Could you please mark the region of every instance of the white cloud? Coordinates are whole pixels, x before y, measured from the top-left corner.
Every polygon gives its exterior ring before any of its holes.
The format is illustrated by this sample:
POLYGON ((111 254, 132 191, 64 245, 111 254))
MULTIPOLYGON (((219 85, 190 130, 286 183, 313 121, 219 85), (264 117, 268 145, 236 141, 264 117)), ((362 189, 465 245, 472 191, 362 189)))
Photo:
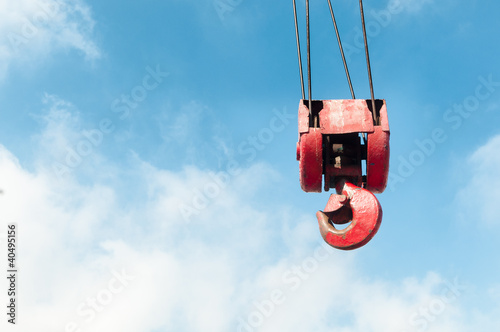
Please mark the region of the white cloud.
POLYGON ((500 134, 489 140, 485 145, 480 147, 471 155, 467 158, 466 163, 461 167, 463 179, 468 179, 467 184, 457 193, 456 203, 460 208, 458 210, 463 220, 473 220, 484 226, 489 227, 500 225, 500 206, 498 203, 500 200, 500 176, 498 172, 498 166, 500 162, 500 134))
MULTIPOLYGON (((414 331, 425 327, 426 331, 463 331, 462 289, 452 298, 443 299, 443 293, 454 295, 446 280, 440 274, 429 272, 422 278, 409 277, 394 281, 367 277, 358 266, 357 254, 324 249, 317 233, 314 216, 304 216, 293 206, 271 209, 257 198, 267 190, 276 171, 266 164, 255 164, 243 169, 190 223, 183 220, 178 208, 182 202, 190 202, 196 190, 213 180, 209 172, 192 167, 176 172, 157 168, 135 157, 126 164, 115 165, 112 161, 105 161, 116 177, 111 181, 101 179, 102 163, 94 165, 95 182, 82 184, 74 176, 61 181, 48 166, 31 171, 24 169, 12 153, 0 146, 0 184, 4 192, 0 197, 0 231, 5 236, 6 222, 17 222, 19 227, 20 302, 18 331, 64 331, 73 324, 83 331, 202 331, 206 332, 237 331, 370 331, 391 332, 414 331), (424 317, 421 310, 430 311, 432 320, 424 317)), ((74 107, 68 102, 52 98, 50 115, 40 139, 41 154, 50 148, 61 149, 57 142, 65 142, 70 129, 79 126, 74 107)), ((6 279, 2 278, 0 289, 6 289, 6 279)), ((491 323, 491 317, 480 316, 483 321, 491 323)), ((2 329, 7 325, 1 320, 2 329)))
POLYGON ((4 77, 11 63, 21 61, 22 64, 37 62, 45 57, 58 50, 74 49, 81 52, 88 59, 95 59, 100 57, 100 50, 92 39, 94 23, 89 6, 81 0, 20 0, 16 1, 0 0, 0 33, 3 37, 0 41, 0 77, 4 77))

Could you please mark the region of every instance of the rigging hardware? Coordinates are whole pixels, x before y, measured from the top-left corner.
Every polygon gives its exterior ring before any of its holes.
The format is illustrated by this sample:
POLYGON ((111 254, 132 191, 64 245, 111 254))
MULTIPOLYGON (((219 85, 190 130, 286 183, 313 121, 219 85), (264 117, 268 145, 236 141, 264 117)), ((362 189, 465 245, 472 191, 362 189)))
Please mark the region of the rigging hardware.
POLYGON ((311 56, 309 0, 305 0, 306 6, 307 57, 308 93, 306 100, 304 85, 296 4, 293 0, 295 24, 302 92, 302 99, 299 104, 298 119, 299 142, 297 144, 297 159, 299 163, 301 188, 307 192, 322 192, 322 185, 325 192, 334 187, 338 193, 331 195, 324 211, 318 211, 316 215, 318 220, 320 231, 325 241, 332 246, 339 249, 348 250, 359 248, 369 242, 379 229, 382 218, 382 210, 379 202, 373 193, 382 193, 387 185, 389 165, 389 138, 390 134, 385 100, 375 100, 362 0, 359 2, 371 99, 356 99, 332 6, 330 0, 328 3, 352 99, 336 100, 313 100, 311 78, 311 56), (349 222, 349 226, 341 231, 334 226, 349 222), (366 171, 363 175, 363 163, 366 163, 366 171))

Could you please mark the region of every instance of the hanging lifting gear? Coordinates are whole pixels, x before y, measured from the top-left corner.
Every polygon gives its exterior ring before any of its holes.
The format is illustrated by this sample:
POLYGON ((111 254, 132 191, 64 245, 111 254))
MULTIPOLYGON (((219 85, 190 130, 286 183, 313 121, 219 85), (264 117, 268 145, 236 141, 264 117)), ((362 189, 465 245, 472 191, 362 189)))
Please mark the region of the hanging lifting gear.
POLYGON ((379 229, 382 218, 381 205, 373 193, 383 193, 387 183, 389 167, 389 127, 385 100, 376 100, 374 96, 364 17, 362 0, 359 0, 371 99, 355 99, 354 93, 334 14, 330 0, 328 2, 352 98, 344 100, 311 100, 311 77, 309 11, 309 0, 306 0, 308 95, 306 100, 305 94, 296 6, 295 0, 293 0, 297 44, 302 93, 302 99, 299 104, 298 119, 299 142, 297 144, 297 159, 299 163, 301 188, 306 192, 320 192, 335 187, 337 194, 331 194, 324 210, 316 213, 322 238, 330 245, 341 250, 349 250, 358 248, 370 241, 379 229), (349 226, 343 229, 337 229, 334 225, 339 225, 351 222, 349 226), (362 164, 366 163, 366 172, 364 175, 362 164))

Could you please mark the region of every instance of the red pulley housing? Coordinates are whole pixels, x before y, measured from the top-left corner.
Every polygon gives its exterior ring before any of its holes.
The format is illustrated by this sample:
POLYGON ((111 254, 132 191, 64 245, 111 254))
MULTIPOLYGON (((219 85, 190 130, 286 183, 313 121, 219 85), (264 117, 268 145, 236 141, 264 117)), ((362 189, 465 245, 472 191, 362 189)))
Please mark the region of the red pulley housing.
POLYGON ((389 138, 390 134, 385 100, 375 100, 376 108, 376 123, 372 112, 370 100, 359 99, 333 100, 312 101, 312 112, 306 107, 307 101, 300 100, 298 119, 299 139, 297 146, 297 159, 299 163, 301 188, 307 192, 321 192, 322 183, 325 191, 335 187, 336 183, 340 178, 347 179, 357 186, 362 187, 374 193, 380 193, 384 191, 388 179, 389 151, 389 138), (362 164, 366 160, 366 170, 364 175, 362 164), (365 133, 366 139, 362 142, 361 133, 365 133))

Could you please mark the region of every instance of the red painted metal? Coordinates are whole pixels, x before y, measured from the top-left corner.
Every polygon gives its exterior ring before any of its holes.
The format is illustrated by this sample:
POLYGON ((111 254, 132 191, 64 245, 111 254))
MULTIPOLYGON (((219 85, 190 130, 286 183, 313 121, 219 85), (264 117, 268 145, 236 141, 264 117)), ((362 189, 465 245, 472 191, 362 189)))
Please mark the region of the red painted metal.
POLYGON ((326 242, 334 247, 345 250, 358 248, 366 244, 375 234, 380 226, 382 215, 381 206, 373 193, 382 193, 387 185, 389 166, 389 140, 390 134, 385 100, 376 100, 377 112, 375 117, 365 99, 356 100, 334 100, 312 101, 313 109, 311 113, 302 99, 300 103, 298 120, 299 128, 299 141, 297 145, 297 159, 299 163, 301 188, 307 192, 321 192, 323 173, 325 192, 335 185, 339 195, 331 195, 324 211, 318 211, 317 216, 321 233, 326 242), (334 225, 350 222, 350 226, 342 230, 335 229, 334 225), (360 133, 367 134, 366 146, 360 142, 360 133), (363 175, 361 164, 366 159, 366 181, 363 175), (310 119, 312 114, 314 121, 310 119))
POLYGON ((379 124, 382 128, 383 131, 389 132, 389 127, 387 111, 386 104, 385 100, 381 99, 383 100, 378 100, 382 102, 382 105, 379 111, 379 116, 380 116, 379 120, 379 124))
MULTIPOLYGON (((361 132, 370 133, 374 131, 373 119, 372 114, 368 107, 366 100, 362 99, 349 100, 326 100, 320 101, 324 105, 319 113, 321 134, 339 134, 361 132)), ((309 115, 310 113, 306 105, 304 100, 300 100, 298 115, 298 123, 299 135, 309 131, 310 127, 309 115)), ((388 130, 388 123, 386 129, 384 125, 384 129, 388 130)), ((387 119, 386 112, 385 110, 385 119, 387 119)), ((385 109, 385 100, 384 103, 383 109, 385 109)), ((315 100, 312 102, 320 102, 315 100)), ((381 114, 384 112, 381 109, 381 114)))
POLYGON ((355 99, 353 100, 323 100, 323 108, 320 112, 320 120, 321 130, 323 134, 340 134, 362 132, 374 132, 373 117, 369 109, 365 100, 359 99, 355 99))
POLYGON ((320 231, 325 241, 333 247, 344 250, 351 250, 363 246, 371 240, 377 232, 380 226, 382 218, 382 210, 380 204, 375 196, 367 190, 358 187, 350 183, 346 182, 341 185, 340 189, 341 195, 332 194, 324 211, 318 211, 316 215, 318 220, 320 231), (348 222, 350 218, 351 222, 349 226, 341 230, 335 228, 334 224, 342 224, 348 222))
POLYGON ((385 189, 388 181, 390 149, 389 144, 389 139, 390 135, 389 131, 383 131, 382 126, 375 126, 375 132, 368 134, 367 145, 367 180, 366 189, 374 193, 382 193, 385 189))
POLYGON ((299 136, 303 133, 309 132, 309 113, 310 113, 308 109, 304 104, 304 100, 300 100, 299 106, 298 117, 298 126, 299 136))
POLYGON ((390 147, 389 143, 390 133, 385 99, 379 112, 379 125, 374 127, 374 132, 367 135, 367 178, 366 189, 374 193, 382 193, 386 187, 388 179, 389 167, 390 147))
POLYGON ((320 130, 317 128, 309 128, 309 133, 303 133, 300 137, 298 156, 299 160, 300 178, 301 187, 306 192, 321 192, 323 166, 322 137, 320 130))

